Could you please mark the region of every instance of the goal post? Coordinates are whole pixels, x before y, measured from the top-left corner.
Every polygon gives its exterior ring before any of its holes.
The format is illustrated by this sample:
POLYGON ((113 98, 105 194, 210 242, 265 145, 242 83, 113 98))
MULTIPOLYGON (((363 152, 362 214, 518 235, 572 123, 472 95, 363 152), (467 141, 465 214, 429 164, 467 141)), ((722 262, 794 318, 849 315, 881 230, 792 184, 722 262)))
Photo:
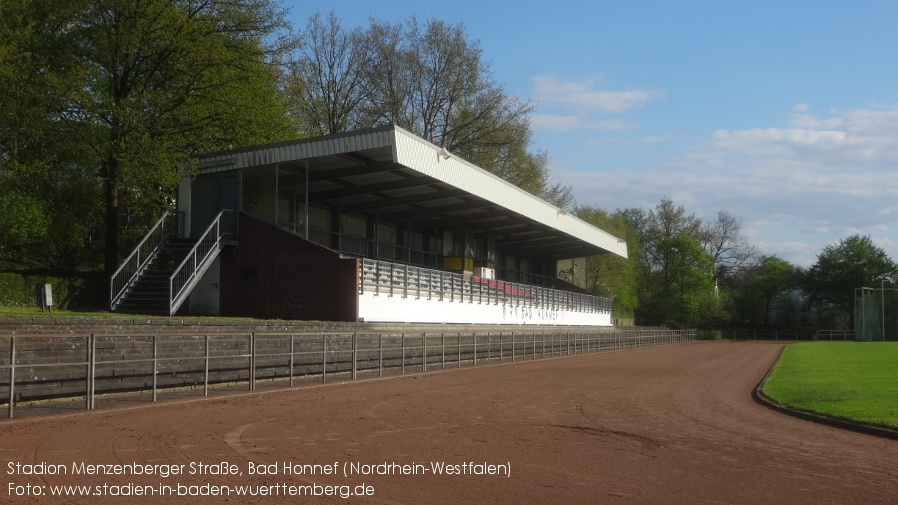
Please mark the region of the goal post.
POLYGON ((864 287, 855 289, 854 308, 854 328, 856 341, 898 341, 898 288, 884 286, 878 287, 864 287))

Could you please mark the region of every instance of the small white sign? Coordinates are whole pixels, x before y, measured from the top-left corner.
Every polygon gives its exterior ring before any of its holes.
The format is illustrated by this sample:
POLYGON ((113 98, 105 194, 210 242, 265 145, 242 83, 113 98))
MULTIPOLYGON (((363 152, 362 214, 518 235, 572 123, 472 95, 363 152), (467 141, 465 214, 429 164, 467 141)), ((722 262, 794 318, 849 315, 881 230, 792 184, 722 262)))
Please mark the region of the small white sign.
POLYGON ((53 305, 52 289, 52 285, 48 283, 43 285, 43 295, 44 307, 52 307, 53 305))

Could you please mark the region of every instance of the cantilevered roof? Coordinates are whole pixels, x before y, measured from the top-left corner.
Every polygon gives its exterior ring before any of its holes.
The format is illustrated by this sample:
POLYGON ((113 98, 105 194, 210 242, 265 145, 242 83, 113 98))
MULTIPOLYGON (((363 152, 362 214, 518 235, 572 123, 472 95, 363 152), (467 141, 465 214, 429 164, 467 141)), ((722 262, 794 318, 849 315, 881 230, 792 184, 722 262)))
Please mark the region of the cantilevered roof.
POLYGON ((416 228, 465 229, 494 236, 497 246, 522 254, 563 258, 579 257, 610 252, 626 258, 626 245, 624 241, 583 221, 478 167, 396 126, 391 126, 265 145, 199 156, 197 174, 265 166, 278 167, 282 184, 305 184, 307 166, 309 201, 325 203, 345 213, 355 212, 378 216, 378 220, 411 225, 416 228))

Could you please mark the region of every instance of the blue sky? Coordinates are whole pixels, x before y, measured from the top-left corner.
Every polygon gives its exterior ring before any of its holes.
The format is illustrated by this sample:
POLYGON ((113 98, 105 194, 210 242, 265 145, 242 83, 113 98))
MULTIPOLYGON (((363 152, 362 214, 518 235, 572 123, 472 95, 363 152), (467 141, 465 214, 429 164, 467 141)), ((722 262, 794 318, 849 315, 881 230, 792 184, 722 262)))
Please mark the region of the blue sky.
POLYGON ((537 105, 531 120, 535 148, 549 152, 551 177, 573 187, 577 202, 610 210, 629 207, 654 208, 665 196, 709 222, 721 209, 741 220, 745 235, 763 252, 808 267, 826 245, 857 233, 868 236, 898 262, 898 169, 898 1, 700 1, 556 2, 521 0, 510 2, 456 0, 439 4, 404 0, 287 2, 295 28, 302 28, 312 12, 333 10, 347 27, 367 26, 369 16, 388 21, 435 18, 465 25, 470 40, 478 40, 496 79, 510 93, 537 105))

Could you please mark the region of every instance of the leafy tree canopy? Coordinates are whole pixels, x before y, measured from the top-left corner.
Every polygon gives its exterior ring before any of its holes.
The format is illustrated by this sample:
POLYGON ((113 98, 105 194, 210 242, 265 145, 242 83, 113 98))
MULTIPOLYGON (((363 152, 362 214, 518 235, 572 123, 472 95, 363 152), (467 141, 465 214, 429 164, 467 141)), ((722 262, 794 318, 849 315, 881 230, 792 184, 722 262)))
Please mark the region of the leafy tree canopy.
MULTIPOLYGON (((120 233, 132 226, 138 234, 170 207, 173 190, 179 180, 178 163, 200 152, 292 137, 284 106, 279 99, 274 64, 283 53, 287 43, 285 14, 270 0, 227 0, 212 2, 153 0, 15 0, 3 3, 0 33, 11 36, 0 41, 0 75, 9 76, 0 109, 0 140, 4 148, 0 177, 14 178, 24 194, 9 201, 36 211, 43 206, 43 217, 31 220, 31 229, 58 220, 48 202, 39 203, 38 185, 72 183, 49 195, 94 200, 100 190, 103 203, 84 215, 97 216, 105 223, 105 268, 108 274, 118 266, 120 233)), ((15 236, 26 238, 21 229, 15 236)))
POLYGON ((626 241, 630 260, 611 254, 597 255, 587 259, 587 289, 598 295, 614 299, 614 314, 619 317, 632 318, 638 306, 639 274, 638 262, 632 258, 639 258, 640 244, 636 230, 629 225, 622 211, 610 213, 598 208, 590 206, 579 205, 574 207, 573 214, 579 218, 626 241))
POLYGON ((834 308, 846 314, 853 323, 854 300, 856 288, 872 287, 884 280, 894 284, 898 275, 898 265, 879 247, 874 244, 870 237, 857 234, 825 247, 818 257, 817 261, 806 273, 804 287, 811 300, 816 303, 834 308))

